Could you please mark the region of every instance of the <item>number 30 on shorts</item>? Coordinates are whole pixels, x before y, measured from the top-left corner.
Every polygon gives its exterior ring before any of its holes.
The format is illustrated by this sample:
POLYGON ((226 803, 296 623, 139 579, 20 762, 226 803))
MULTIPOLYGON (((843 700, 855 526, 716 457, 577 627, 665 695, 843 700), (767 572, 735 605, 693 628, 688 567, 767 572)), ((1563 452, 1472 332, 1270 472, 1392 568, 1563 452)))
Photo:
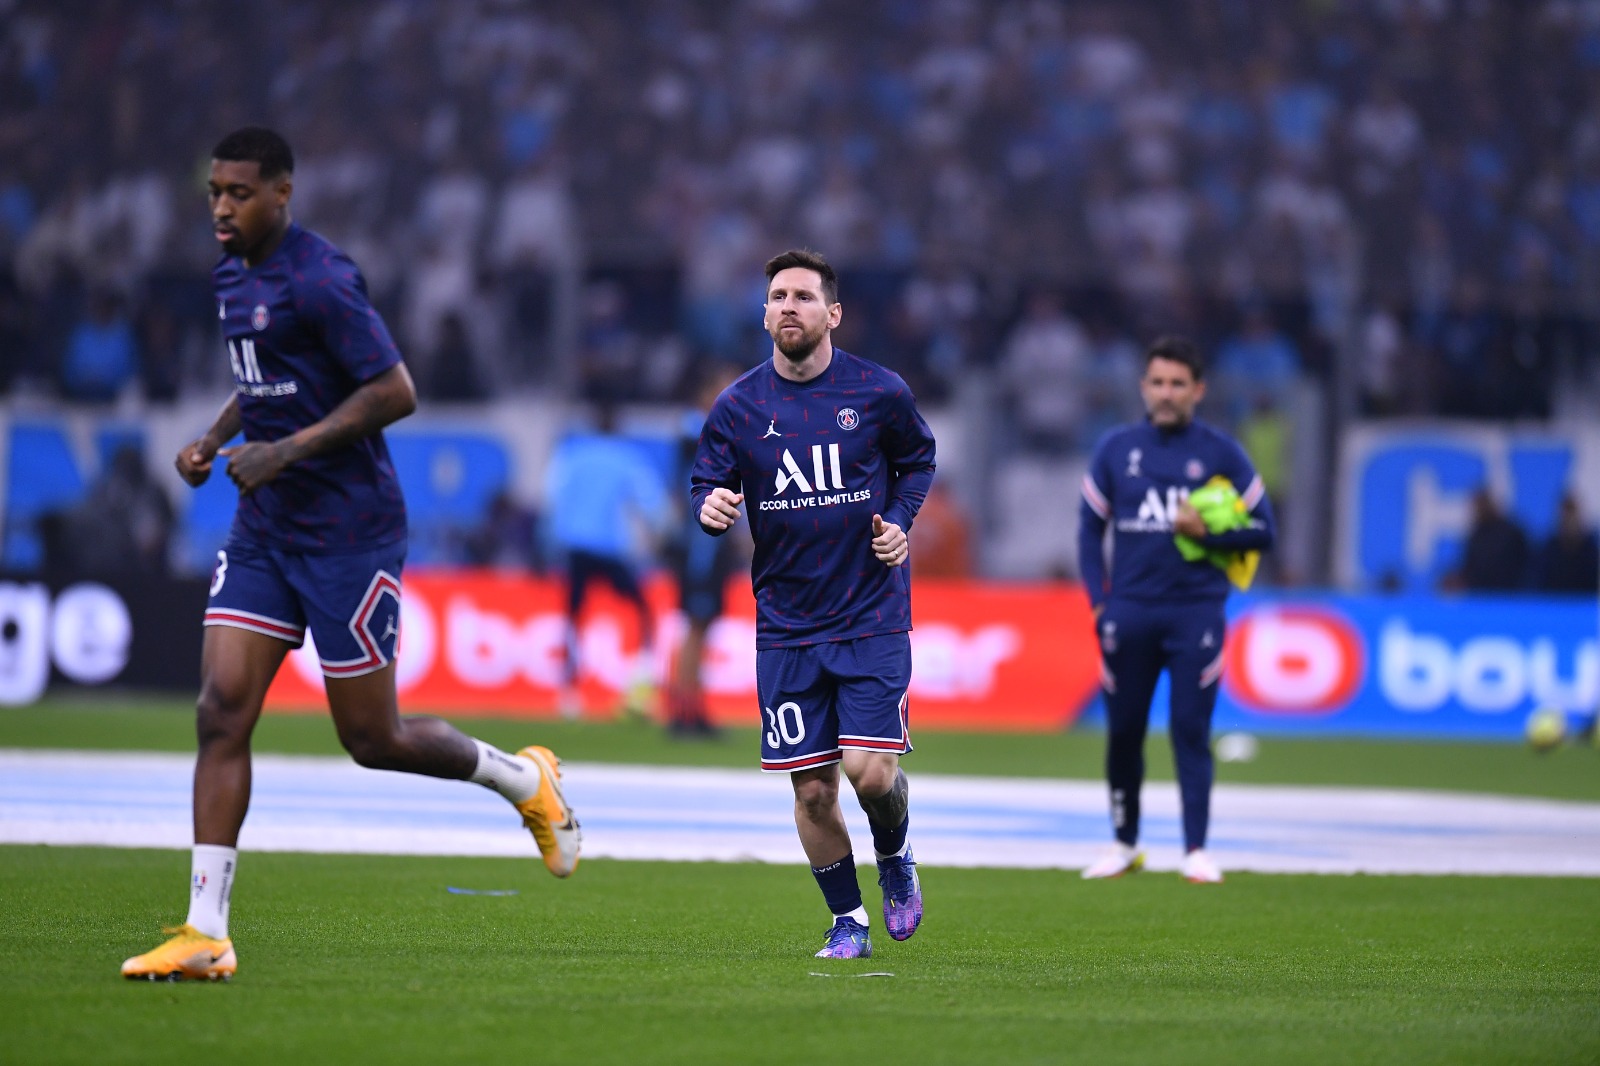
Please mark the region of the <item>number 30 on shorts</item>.
POLYGON ((766 736, 766 743, 769 748, 776 750, 780 748, 780 736, 783 743, 791 746, 801 743, 805 737, 805 726, 800 707, 797 703, 790 701, 780 705, 776 712, 770 708, 764 708, 769 727, 766 736))

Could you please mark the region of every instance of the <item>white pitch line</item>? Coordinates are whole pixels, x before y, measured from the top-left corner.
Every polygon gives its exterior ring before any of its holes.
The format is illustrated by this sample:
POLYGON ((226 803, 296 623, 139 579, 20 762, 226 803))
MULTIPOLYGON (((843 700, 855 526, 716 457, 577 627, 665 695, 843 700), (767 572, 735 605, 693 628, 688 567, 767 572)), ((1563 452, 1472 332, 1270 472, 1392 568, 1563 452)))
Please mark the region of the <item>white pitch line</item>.
MULTIPOLYGON (((1600 804, 1424 791, 1223 785, 1214 792, 1211 849, 1224 869, 1301 873, 1600 875, 1600 804)), ((252 808, 239 842, 246 851, 532 856, 532 842, 501 799, 474 785, 362 769, 344 758, 256 756, 252 808)), ((586 856, 637 860, 801 862, 787 782, 755 771, 566 763, 563 768, 568 797, 584 823, 586 856)), ((189 755, 0 749, 0 843, 185 848, 191 844, 190 797, 193 757, 189 755)), ((1105 786, 1098 782, 912 774, 912 838, 918 860, 929 865, 1076 869, 1086 865, 1109 839, 1105 786)), ((1176 870, 1180 857, 1181 825, 1176 786, 1158 781, 1145 789, 1143 829, 1152 869, 1176 870)), ((871 856, 871 843, 864 817, 853 802, 843 803, 858 856, 871 856)))

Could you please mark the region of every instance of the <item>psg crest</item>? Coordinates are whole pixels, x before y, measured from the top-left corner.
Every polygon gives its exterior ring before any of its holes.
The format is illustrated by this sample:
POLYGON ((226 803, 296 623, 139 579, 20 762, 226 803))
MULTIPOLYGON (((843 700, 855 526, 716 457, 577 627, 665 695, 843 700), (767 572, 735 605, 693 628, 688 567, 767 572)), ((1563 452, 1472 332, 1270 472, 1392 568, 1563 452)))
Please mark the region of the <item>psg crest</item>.
POLYGON ((251 320, 252 326, 257 331, 261 331, 267 328, 270 320, 269 313, 267 306, 263 304, 257 304, 253 310, 251 320))
POLYGON ((847 431, 855 429, 859 424, 860 419, 858 413, 852 408, 847 407, 839 411, 837 415, 838 426, 847 431))

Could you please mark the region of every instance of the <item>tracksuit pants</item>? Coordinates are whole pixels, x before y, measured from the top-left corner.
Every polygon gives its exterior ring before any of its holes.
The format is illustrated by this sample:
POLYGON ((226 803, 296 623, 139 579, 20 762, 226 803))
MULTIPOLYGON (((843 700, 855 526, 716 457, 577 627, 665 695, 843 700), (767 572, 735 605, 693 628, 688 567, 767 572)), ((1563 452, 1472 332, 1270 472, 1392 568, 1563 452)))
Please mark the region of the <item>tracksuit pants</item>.
POLYGON ((1106 770, 1110 790, 1112 819, 1117 839, 1130 846, 1137 842, 1140 822, 1140 792, 1145 771, 1144 746, 1154 689, 1163 670, 1170 676, 1170 736, 1181 797, 1186 851, 1205 846, 1214 769, 1209 733, 1222 671, 1226 620, 1222 601, 1162 603, 1113 598, 1107 601, 1097 624, 1102 656, 1102 685, 1107 711, 1108 739, 1106 770))

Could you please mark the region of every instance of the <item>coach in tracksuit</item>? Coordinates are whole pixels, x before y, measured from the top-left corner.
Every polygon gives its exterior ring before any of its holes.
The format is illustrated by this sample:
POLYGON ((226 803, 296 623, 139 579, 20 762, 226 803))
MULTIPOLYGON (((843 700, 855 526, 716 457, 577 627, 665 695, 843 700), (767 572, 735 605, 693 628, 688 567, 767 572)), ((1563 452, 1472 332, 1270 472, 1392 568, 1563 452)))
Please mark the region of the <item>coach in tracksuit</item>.
POLYGON ((1211 552, 1266 551, 1274 541, 1274 519, 1259 476, 1237 442, 1192 416, 1205 391, 1202 360, 1196 345, 1183 337, 1158 338, 1148 351, 1140 387, 1147 420, 1111 430, 1098 444, 1083 483, 1078 564, 1092 604, 1102 656, 1102 684, 1108 720, 1107 773, 1116 843, 1082 873, 1085 878, 1115 877, 1141 868, 1145 859, 1138 842, 1145 739, 1154 689, 1163 669, 1171 675, 1170 731, 1182 801, 1185 845, 1182 874, 1192 882, 1220 882, 1223 875, 1204 850, 1214 769, 1208 738, 1223 662, 1228 575, 1210 560, 1185 561, 1174 542, 1176 532, 1196 539, 1211 552), (1248 512, 1248 526, 1212 535, 1186 497, 1219 473, 1235 486, 1248 512), (1105 568, 1108 547, 1112 559, 1109 580, 1105 568))

